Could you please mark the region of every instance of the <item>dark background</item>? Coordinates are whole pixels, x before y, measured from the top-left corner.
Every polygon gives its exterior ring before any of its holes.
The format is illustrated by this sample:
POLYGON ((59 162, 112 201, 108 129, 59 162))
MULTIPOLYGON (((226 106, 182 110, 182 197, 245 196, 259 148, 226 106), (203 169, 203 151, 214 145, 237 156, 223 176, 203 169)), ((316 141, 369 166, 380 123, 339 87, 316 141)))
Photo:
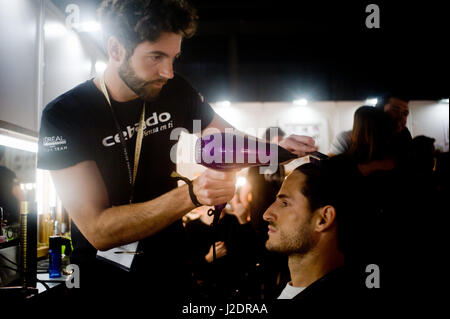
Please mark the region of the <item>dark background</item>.
MULTIPOLYGON (((181 59, 175 64, 175 70, 187 77, 196 88, 210 101, 224 100, 239 101, 289 101, 303 96, 313 100, 363 100, 369 97, 376 97, 386 91, 398 92, 412 99, 433 99, 448 98, 448 52, 446 44, 448 40, 448 13, 446 1, 333 1, 195 0, 190 0, 197 9, 200 19, 197 35, 183 43, 181 59), (365 9, 369 3, 376 3, 380 8, 381 29, 367 29, 365 25, 366 14, 365 9)), ((102 2, 98 0, 52 0, 63 12, 66 5, 73 2, 80 5, 82 19, 89 15, 94 17, 95 9, 102 2)))

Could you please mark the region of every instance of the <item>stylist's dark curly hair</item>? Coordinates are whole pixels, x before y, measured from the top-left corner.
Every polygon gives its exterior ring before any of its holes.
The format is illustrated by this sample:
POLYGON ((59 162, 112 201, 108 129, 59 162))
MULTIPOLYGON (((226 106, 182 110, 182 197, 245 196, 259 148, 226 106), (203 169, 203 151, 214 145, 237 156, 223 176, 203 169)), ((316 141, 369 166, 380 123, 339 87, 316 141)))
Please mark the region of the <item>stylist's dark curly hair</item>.
POLYGON ((110 36, 115 36, 125 48, 129 54, 132 53, 138 44, 144 41, 156 41, 160 36, 162 32, 168 32, 177 33, 186 38, 192 37, 195 33, 197 26, 198 17, 195 9, 188 4, 185 0, 104 0, 99 9, 100 18, 102 25, 104 38, 106 42, 110 36))

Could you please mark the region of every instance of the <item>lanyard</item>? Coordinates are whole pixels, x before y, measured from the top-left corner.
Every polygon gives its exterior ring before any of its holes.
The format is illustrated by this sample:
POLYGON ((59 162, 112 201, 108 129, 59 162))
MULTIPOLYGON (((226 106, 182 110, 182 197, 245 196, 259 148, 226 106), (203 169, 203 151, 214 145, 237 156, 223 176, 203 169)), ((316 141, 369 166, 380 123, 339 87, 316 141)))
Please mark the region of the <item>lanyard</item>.
POLYGON ((131 170, 131 164, 124 137, 118 121, 111 103, 104 79, 104 73, 100 77, 100 83, 102 91, 110 107, 112 114, 118 133, 121 144, 122 145, 123 153, 127 167, 129 180, 130 190, 130 194, 129 203, 131 204, 133 200, 134 190, 134 186, 137 173, 140 155, 142 143, 143 134, 145 119, 145 101, 143 104, 142 112, 139 124, 136 141, 135 151, 133 173, 131 170))

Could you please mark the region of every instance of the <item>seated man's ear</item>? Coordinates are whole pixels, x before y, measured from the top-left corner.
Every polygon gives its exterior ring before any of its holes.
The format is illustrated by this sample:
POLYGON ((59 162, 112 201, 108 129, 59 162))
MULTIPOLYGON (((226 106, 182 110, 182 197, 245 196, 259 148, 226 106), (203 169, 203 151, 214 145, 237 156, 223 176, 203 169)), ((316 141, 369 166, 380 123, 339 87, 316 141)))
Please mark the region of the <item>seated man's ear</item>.
POLYGON ((334 207, 329 205, 327 205, 322 207, 317 210, 317 218, 316 222, 315 229, 317 232, 321 232, 325 231, 331 227, 334 223, 336 216, 336 211, 334 207))

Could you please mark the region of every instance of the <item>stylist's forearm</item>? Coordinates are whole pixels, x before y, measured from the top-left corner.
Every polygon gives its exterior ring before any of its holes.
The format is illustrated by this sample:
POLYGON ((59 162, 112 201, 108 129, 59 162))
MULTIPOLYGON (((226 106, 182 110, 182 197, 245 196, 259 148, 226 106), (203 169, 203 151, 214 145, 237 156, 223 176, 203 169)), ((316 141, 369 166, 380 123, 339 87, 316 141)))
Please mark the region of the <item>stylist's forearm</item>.
POLYGON ((96 221, 98 232, 96 238, 96 247, 101 250, 106 250, 116 246, 136 241, 152 235, 162 230, 179 219, 195 207, 190 198, 187 185, 183 185, 150 201, 134 204, 118 206, 109 208, 102 212, 96 221))

